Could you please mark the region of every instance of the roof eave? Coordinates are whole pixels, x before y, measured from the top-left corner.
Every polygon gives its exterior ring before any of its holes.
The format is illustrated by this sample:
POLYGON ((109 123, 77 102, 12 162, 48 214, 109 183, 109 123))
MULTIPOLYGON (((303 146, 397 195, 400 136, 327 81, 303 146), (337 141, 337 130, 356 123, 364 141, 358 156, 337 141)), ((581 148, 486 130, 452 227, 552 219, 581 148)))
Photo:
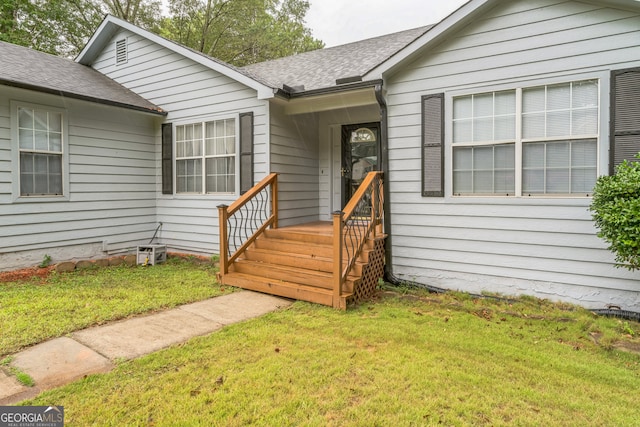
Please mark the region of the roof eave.
POLYGON ((382 84, 382 79, 376 79, 374 80, 370 80, 344 84, 322 88, 307 90, 306 91, 294 92, 287 91, 283 89, 277 89, 276 95, 281 98, 288 99, 293 99, 323 95, 351 91, 366 88, 374 88, 378 85, 382 84))
POLYGON ((155 43, 175 52, 224 75, 257 91, 258 95, 258 99, 267 99, 275 97, 275 92, 274 88, 268 86, 241 73, 218 62, 208 59, 204 56, 191 51, 171 41, 111 15, 107 15, 103 21, 84 48, 76 58, 75 61, 84 65, 90 65, 103 49, 107 42, 118 32, 118 28, 123 28, 133 33, 150 40, 155 43))
POLYGON ((363 78, 368 79, 381 79, 389 73, 394 71, 400 65, 413 58, 429 45, 466 21, 473 18, 477 13, 494 3, 497 0, 470 0, 431 28, 424 34, 377 66, 364 75, 363 78))
POLYGON ((160 116, 165 116, 169 113, 161 109, 146 108, 142 106, 133 105, 110 100, 83 95, 61 90, 8 80, 4 79, 0 79, 0 85, 2 85, 40 92, 69 98, 76 99, 109 106, 117 107, 160 116))

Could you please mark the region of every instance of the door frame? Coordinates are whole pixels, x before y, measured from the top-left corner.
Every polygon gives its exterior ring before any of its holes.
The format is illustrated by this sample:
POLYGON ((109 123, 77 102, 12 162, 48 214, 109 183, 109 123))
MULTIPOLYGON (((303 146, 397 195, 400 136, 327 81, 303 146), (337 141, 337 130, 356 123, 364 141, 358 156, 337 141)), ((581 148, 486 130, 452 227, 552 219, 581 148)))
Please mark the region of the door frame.
POLYGON ((363 128, 375 129, 376 133, 376 163, 372 169, 379 172, 381 161, 381 122, 377 122, 371 122, 351 124, 342 125, 340 135, 340 168, 338 172, 340 176, 340 191, 341 209, 343 209, 353 194, 350 190, 352 185, 352 181, 353 163, 349 164, 345 164, 347 157, 347 147, 349 147, 348 158, 351 159, 350 136, 352 132, 358 129, 363 128))

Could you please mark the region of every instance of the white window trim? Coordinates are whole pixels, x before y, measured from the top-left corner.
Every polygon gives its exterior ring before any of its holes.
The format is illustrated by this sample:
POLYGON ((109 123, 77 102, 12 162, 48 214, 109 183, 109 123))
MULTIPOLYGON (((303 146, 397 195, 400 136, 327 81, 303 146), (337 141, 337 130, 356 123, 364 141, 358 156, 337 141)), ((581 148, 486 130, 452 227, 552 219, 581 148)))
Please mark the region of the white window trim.
POLYGON ((20 203, 60 202, 69 200, 69 145, 68 122, 68 114, 67 110, 62 108, 51 106, 11 100, 10 100, 12 164, 12 201, 20 203), (62 118, 62 195, 41 195, 25 196, 21 195, 20 186, 20 150, 18 136, 18 107, 31 108, 42 111, 52 112, 61 114, 62 118))
MULTIPOLYGON (((240 114, 236 114, 215 116, 196 117, 174 121, 172 133, 173 137, 172 146, 173 176, 173 196, 180 198, 196 198, 227 197, 231 200, 235 200, 239 195, 240 178, 239 174, 240 162, 239 150, 240 114), (235 174, 234 180, 235 192, 206 193, 206 175, 203 168, 203 180, 202 184, 203 192, 199 193, 191 192, 192 193, 183 192, 181 193, 177 192, 177 149, 176 138, 177 134, 176 127, 181 126, 198 123, 202 123, 225 120, 234 119, 235 137, 235 145, 236 151, 234 156, 235 174)), ((206 159, 203 152, 202 159, 206 159)), ((203 136, 204 134, 204 126, 203 128, 203 136)))
MULTIPOLYGON (((470 86, 445 92, 445 172, 445 198, 449 200, 479 199, 528 200, 553 199, 590 200, 592 195, 548 194, 522 195, 522 149, 523 145, 522 130, 522 89, 539 86, 544 86, 588 80, 599 80, 598 100, 599 116, 598 120, 596 176, 600 176, 608 170, 609 152, 609 125, 608 121, 610 106, 609 98, 610 76, 610 70, 606 69, 580 74, 574 74, 524 80, 519 80, 497 85, 475 86, 470 86), (453 187, 453 98, 488 92, 497 92, 516 89, 516 133, 515 154, 516 158, 515 181, 515 195, 487 194, 470 194, 454 195, 453 187)), ((490 141, 477 143, 456 143, 454 147, 492 145, 506 141, 490 141)), ((541 138, 540 141, 567 140, 566 137, 552 138, 541 138)), ((534 142, 534 139, 526 139, 526 142, 534 142)))

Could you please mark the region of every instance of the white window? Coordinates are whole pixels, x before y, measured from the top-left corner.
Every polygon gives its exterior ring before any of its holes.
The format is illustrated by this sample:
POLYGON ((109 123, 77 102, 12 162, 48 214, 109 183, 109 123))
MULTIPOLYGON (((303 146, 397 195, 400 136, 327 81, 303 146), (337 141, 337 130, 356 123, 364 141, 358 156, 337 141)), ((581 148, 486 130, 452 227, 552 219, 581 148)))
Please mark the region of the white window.
POLYGON ((63 149, 64 145, 63 116, 62 112, 49 110, 44 108, 37 107, 17 106, 17 134, 19 157, 19 196, 63 196, 63 149))
POLYGON ((597 80, 581 81, 453 97, 453 191, 454 195, 504 195, 508 196, 559 195, 571 195, 584 196, 591 192, 597 177, 597 152, 599 128, 599 85, 597 80))
POLYGON ((197 194, 210 193, 235 193, 236 183, 236 126, 235 119, 224 119, 176 126, 176 193, 193 193, 197 194))

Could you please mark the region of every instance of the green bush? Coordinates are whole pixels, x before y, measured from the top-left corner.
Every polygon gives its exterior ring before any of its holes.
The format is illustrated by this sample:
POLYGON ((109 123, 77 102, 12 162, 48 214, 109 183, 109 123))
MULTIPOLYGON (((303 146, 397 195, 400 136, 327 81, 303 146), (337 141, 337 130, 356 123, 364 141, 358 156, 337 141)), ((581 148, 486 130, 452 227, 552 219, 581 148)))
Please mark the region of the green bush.
MULTIPOLYGON (((616 168, 616 175, 599 177, 596 184, 590 209, 596 226, 599 230, 598 236, 606 241, 609 245, 609 249, 615 254, 617 266, 633 270, 640 269, 640 162, 630 162, 626 160, 616 168)), ((640 153, 635 156, 640 160, 640 153)))

